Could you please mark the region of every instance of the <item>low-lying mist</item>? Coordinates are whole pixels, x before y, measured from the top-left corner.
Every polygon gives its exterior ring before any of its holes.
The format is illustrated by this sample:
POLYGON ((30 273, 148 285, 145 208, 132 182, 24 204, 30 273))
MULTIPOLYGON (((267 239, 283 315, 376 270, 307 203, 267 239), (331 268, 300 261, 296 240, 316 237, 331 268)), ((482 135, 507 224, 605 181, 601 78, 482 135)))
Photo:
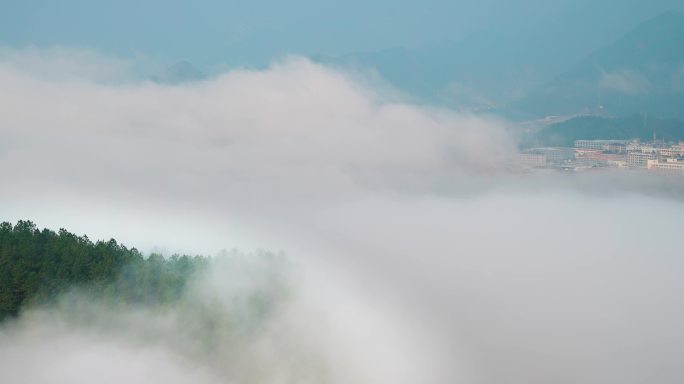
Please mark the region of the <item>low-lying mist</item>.
POLYGON ((191 277, 178 300, 156 303, 124 302, 113 295, 93 294, 88 286, 72 290, 49 302, 27 307, 19 318, 8 322, 0 329, 0 358, 3 363, 0 381, 16 383, 80 383, 95 380, 106 383, 186 382, 209 383, 244 382, 285 383, 302 382, 331 383, 377 381, 413 382, 430 379, 436 370, 417 371, 417 364, 428 369, 426 356, 408 357, 406 352, 423 346, 401 318, 391 318, 389 312, 370 306, 329 281, 308 285, 313 281, 298 275, 302 272, 282 255, 263 253, 248 255, 233 253, 217 255, 203 271, 191 277), (361 350, 357 343, 367 343, 361 350), (409 358, 416 364, 406 364, 409 358))
POLYGON ((628 171, 576 174, 511 172, 509 164, 515 153, 515 137, 505 121, 491 116, 474 116, 405 103, 356 77, 293 57, 262 71, 238 70, 199 82, 171 86, 147 82, 108 83, 86 77, 33 75, 11 63, 38 59, 43 66, 59 51, 0 64, 0 181, 0 213, 4 220, 33 219, 41 226, 62 227, 97 238, 113 237, 132 246, 211 254, 222 248, 283 250, 285 256, 264 257, 263 253, 217 257, 211 267, 188 284, 178 301, 164 306, 119 305, 76 290, 52 305, 30 308, 0 330, 0 381, 15 383, 143 382, 252 383, 604 383, 683 382, 684 336, 680 329, 684 319, 684 269, 679 242, 684 184, 680 177, 628 171))

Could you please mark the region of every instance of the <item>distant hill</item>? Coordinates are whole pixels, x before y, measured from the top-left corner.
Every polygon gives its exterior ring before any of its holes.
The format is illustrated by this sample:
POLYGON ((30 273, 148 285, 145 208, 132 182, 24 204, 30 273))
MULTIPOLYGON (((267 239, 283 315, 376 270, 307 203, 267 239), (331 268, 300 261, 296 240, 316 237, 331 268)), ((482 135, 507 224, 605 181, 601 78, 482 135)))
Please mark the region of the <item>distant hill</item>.
POLYGON ((645 22, 615 42, 595 51, 580 61, 568 71, 542 86, 523 99, 514 103, 513 107, 534 116, 575 114, 600 110, 611 115, 628 115, 633 113, 648 112, 658 116, 684 119, 684 14, 672 11, 645 22))
MULTIPOLYGON (((546 25, 544 31, 535 30, 527 34, 492 32, 485 31, 472 34, 458 41, 443 40, 412 48, 400 47, 368 52, 356 52, 337 57, 315 56, 313 60, 335 66, 376 71, 381 77, 418 100, 458 108, 494 112, 516 120, 554 115, 571 115, 598 112, 619 117, 647 111, 655 116, 684 118, 684 49, 684 14, 672 11, 644 22, 617 40, 597 49, 578 61, 570 52, 578 52, 577 47, 563 47, 564 42, 573 42, 554 25, 546 25)), ((560 22, 569 29, 586 28, 569 22, 560 22)), ((597 34, 595 40, 600 41, 603 35, 597 34)), ((597 31, 595 25, 585 27, 597 31)), ((586 35, 586 31, 577 31, 586 35)))
POLYGON ((640 115, 633 115, 628 117, 616 118, 589 116, 579 117, 551 125, 547 127, 526 139, 526 146, 572 146, 575 140, 586 139, 591 140, 608 139, 625 140, 636 138, 643 140, 651 140, 655 130, 657 138, 669 141, 677 141, 684 140, 684 121, 672 119, 646 118, 640 115))
POLYGON ((170 84, 178 84, 206 79, 206 75, 197 68, 191 63, 187 61, 179 61, 169 66, 160 74, 152 77, 151 80, 159 83, 170 84))
POLYGON ((367 52, 356 52, 337 57, 321 56, 313 56, 313 60, 329 65, 347 68, 374 70, 383 78, 399 89, 422 101, 459 108, 476 109, 489 109, 494 106, 517 98, 558 73, 558 66, 549 64, 550 57, 534 44, 527 44, 526 39, 514 38, 505 34, 484 31, 472 34, 459 41, 436 41, 412 48, 399 47, 367 52))

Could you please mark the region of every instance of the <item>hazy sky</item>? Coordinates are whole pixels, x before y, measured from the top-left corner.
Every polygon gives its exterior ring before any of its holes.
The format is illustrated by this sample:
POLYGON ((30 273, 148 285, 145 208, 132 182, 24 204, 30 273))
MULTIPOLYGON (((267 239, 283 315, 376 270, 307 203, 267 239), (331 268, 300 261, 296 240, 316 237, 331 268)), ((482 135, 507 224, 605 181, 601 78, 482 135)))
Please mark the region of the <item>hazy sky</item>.
POLYGON ((484 30, 528 38, 532 36, 555 39, 557 48, 583 54, 613 39, 643 21, 669 9, 684 10, 680 1, 672 0, 640 1, 636 0, 582 1, 563 0, 557 1, 528 0, 500 1, 491 0, 475 1, 328 1, 215 1, 211 0, 189 1, 81 1, 77 0, 53 1, 12 1, 2 0, 0 16, 0 43, 16 46, 35 45, 42 46, 61 45, 82 47, 120 55, 145 54, 171 61, 184 59, 203 65, 222 63, 241 64, 262 63, 285 54, 340 54, 348 52, 380 49, 397 46, 413 46, 436 40, 464 38, 467 34, 484 30))

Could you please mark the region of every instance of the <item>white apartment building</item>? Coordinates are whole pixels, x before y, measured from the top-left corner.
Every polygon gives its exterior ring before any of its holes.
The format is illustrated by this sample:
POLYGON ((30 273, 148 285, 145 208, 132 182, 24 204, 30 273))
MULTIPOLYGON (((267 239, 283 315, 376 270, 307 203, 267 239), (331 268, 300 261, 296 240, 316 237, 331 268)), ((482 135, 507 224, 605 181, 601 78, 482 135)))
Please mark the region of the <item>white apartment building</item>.
POLYGON ((647 160, 647 166, 646 164, 647 169, 652 170, 675 171, 681 172, 684 171, 684 161, 678 161, 678 159, 671 158, 667 158, 664 162, 656 159, 654 160, 647 160))
POLYGON ((583 149, 604 150, 613 150, 627 145, 628 141, 624 140, 575 140, 574 143, 574 147, 583 149))
POLYGON ((518 156, 518 161, 519 165, 525 168, 544 168, 547 164, 547 159, 545 155, 532 153, 519 153, 518 156))
POLYGON ((656 153, 646 153, 638 151, 630 151, 627 155, 627 165, 631 168, 646 168, 648 160, 656 160, 656 153))

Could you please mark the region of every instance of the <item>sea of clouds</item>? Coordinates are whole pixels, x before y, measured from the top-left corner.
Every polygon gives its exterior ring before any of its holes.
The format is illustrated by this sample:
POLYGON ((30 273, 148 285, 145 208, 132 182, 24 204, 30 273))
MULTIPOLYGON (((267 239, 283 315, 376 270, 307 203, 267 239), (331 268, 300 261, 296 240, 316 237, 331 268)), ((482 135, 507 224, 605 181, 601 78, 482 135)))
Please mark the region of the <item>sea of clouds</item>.
POLYGON ((135 72, 142 64, 71 49, 4 50, 0 58, 0 219, 33 219, 40 226, 61 227, 96 238, 113 237, 132 247, 211 254, 235 246, 249 254, 216 265, 190 285, 179 305, 166 309, 113 308, 82 298, 73 306, 33 308, 0 329, 0 381, 16 383, 144 383, 484 383, 680 383, 683 377, 684 266, 679 241, 683 212, 684 183, 677 177, 623 171, 581 174, 521 173, 511 169, 516 150, 515 133, 505 120, 412 104, 363 78, 293 56, 262 70, 236 69, 193 82, 172 85, 151 81, 135 72), (248 251, 263 248, 284 252, 286 260, 250 256, 248 251), (255 312, 254 296, 266 310, 255 312))

